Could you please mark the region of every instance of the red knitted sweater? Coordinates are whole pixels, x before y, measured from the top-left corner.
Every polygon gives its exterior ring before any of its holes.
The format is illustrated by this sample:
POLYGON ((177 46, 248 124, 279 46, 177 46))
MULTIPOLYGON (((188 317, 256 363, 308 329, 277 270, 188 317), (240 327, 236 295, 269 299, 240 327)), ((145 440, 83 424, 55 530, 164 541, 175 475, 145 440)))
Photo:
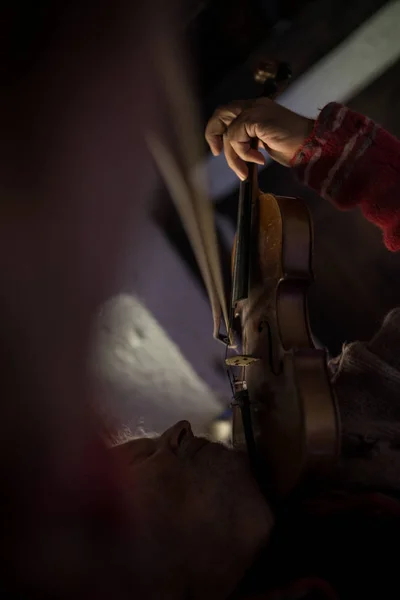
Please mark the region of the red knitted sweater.
POLYGON ((400 142, 386 131, 369 119, 337 103, 330 103, 321 112, 316 122, 312 133, 293 158, 291 164, 300 179, 315 190, 323 197, 333 201, 340 209, 349 209, 359 205, 367 219, 379 226, 383 232, 385 245, 392 251, 400 249, 400 204, 398 197, 400 186, 400 142))

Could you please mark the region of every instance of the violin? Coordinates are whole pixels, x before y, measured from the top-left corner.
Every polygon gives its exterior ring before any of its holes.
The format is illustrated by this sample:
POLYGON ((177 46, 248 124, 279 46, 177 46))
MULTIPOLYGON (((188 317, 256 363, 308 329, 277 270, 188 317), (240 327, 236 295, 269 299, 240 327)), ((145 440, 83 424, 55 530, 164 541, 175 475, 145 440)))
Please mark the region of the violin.
MULTIPOLYGON (((225 359, 232 378, 234 396, 233 404, 232 439, 235 448, 247 451, 257 479, 269 494, 277 498, 285 498, 308 479, 319 480, 329 474, 340 453, 340 427, 336 399, 330 383, 326 351, 315 347, 308 317, 307 300, 308 289, 313 280, 312 262, 313 254, 312 222, 307 206, 300 198, 283 197, 261 192, 258 187, 256 165, 248 163, 248 178, 240 184, 237 230, 232 259, 233 271, 230 324, 239 323, 242 352, 225 359)), ((288 65, 270 62, 260 66, 255 73, 256 80, 263 84, 263 96, 275 97, 280 85, 291 75, 288 65)))
MULTIPOLYGON (((311 217, 305 204, 298 198, 282 197, 260 192, 258 185, 256 165, 248 163, 248 179, 240 184, 237 232, 232 258, 233 274, 230 315, 226 300, 211 204, 201 172, 197 169, 202 157, 199 130, 194 118, 196 103, 170 44, 164 45, 158 55, 160 80, 171 122, 175 127, 176 144, 172 148, 159 132, 148 131, 147 143, 161 176, 180 215, 201 271, 210 301, 214 326, 214 337, 225 343, 227 350, 226 362, 233 388, 233 403, 232 440, 235 447, 248 453, 256 478, 270 498, 283 499, 310 478, 319 481, 331 472, 340 452, 340 426, 336 400, 329 379, 326 351, 315 347, 308 317, 307 292, 313 280, 312 265, 313 246, 311 217), (241 341, 241 354, 228 355, 228 349, 234 347, 234 325, 238 325, 241 341), (226 336, 220 330, 221 320, 225 322, 226 336)), ((262 95, 274 97, 291 76, 288 64, 271 61, 262 64, 255 72, 255 80, 262 85, 262 95)))

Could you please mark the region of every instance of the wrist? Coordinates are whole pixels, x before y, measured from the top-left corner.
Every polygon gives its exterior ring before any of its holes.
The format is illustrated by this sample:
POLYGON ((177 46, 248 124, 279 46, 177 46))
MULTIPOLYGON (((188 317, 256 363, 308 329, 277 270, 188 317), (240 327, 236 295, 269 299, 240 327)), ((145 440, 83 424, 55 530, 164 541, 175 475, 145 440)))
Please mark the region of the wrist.
POLYGON ((294 137, 293 142, 291 149, 290 155, 288 158, 288 166, 292 167, 296 164, 298 156, 306 145, 310 143, 314 135, 316 120, 304 117, 302 117, 302 121, 299 125, 298 135, 294 137))

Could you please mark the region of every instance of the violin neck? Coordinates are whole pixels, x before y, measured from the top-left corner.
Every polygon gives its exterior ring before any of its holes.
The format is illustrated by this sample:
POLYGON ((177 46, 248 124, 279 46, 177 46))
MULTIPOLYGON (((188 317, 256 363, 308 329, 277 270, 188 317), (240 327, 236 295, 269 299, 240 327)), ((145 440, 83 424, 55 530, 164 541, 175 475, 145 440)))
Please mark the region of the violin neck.
POLYGON ((248 178, 244 181, 240 183, 239 200, 237 224, 236 250, 233 273, 232 294, 232 309, 240 301, 248 298, 249 284, 251 241, 252 208, 253 198, 254 172, 256 168, 255 164, 248 163, 248 178))
MULTIPOLYGON (((248 298, 249 290, 250 262, 251 249, 252 217, 254 190, 258 191, 257 180, 257 166, 253 163, 247 163, 248 171, 248 176, 246 180, 240 183, 238 214, 237 222, 236 245, 234 258, 231 306, 234 310, 237 303, 248 298)), ((274 60, 272 63, 267 63, 258 70, 258 81, 263 83, 261 95, 259 96, 273 98, 277 95, 279 84, 290 79, 291 73, 290 66, 286 63, 280 63, 276 64, 274 60)), ((257 138, 251 141, 252 148, 257 148, 257 138)))

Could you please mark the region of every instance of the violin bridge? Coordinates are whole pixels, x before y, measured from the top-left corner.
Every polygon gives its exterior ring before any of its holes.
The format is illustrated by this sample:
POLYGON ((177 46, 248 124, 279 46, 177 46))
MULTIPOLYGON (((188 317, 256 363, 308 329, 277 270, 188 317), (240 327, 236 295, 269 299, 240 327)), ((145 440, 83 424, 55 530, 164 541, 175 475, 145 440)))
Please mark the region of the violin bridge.
POLYGON ((248 366, 253 363, 259 361, 260 359, 256 357, 247 355, 237 355, 226 358, 225 363, 227 366, 242 367, 248 366))

